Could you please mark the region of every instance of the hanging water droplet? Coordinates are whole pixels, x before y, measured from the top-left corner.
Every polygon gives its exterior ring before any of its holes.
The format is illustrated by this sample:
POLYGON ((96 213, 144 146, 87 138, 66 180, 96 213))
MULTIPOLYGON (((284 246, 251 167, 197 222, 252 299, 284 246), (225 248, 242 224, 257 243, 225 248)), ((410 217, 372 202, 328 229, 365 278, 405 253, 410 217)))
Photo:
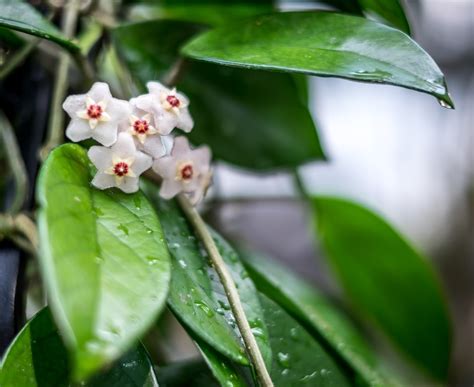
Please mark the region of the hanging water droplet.
POLYGON ((452 106, 448 103, 445 101, 441 99, 438 99, 439 104, 444 108, 449 109, 453 109, 453 106, 452 106))

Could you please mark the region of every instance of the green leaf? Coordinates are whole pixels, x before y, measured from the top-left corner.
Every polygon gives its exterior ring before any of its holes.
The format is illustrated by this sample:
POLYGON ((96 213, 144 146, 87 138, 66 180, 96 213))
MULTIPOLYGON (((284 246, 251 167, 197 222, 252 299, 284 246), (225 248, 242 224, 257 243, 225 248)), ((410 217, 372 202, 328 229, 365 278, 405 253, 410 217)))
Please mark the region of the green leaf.
MULTIPOLYGON (((256 170, 268 170, 274 168, 292 168, 310 161, 325 158, 311 115, 299 96, 302 86, 290 75, 235 69, 203 63, 192 63, 187 69, 178 87, 191 98, 190 110, 195 120, 195 129, 188 135, 194 144, 209 144, 215 157, 238 166, 256 170)), ((120 27, 114 30, 114 36, 120 52, 128 64, 132 74, 143 86, 147 81, 161 77, 178 56, 178 48, 198 31, 197 27, 187 23, 163 21, 154 21, 120 27), (159 42, 153 37, 167 35, 165 42, 159 42)))
POLYGON ((19 0, 0 0, 0 26, 19 31, 45 39, 50 40, 62 46, 72 52, 76 52, 79 51, 79 47, 74 43, 63 36, 61 32, 51 23, 46 19, 34 8, 26 2, 19 0))
POLYGON ((318 233, 330 264, 337 275, 349 298, 356 309, 378 325, 392 340, 401 349, 426 370, 439 379, 445 379, 447 375, 451 346, 451 332, 450 319, 440 285, 430 264, 402 237, 393 228, 377 215, 352 202, 329 197, 313 197, 313 205, 318 227, 318 233))
MULTIPOLYGON (((172 258, 173 272, 168 303, 172 310, 188 329, 216 350, 240 364, 248 364, 244 349, 241 343, 240 335, 226 295, 215 269, 211 266, 206 253, 196 238, 190 226, 174 201, 166 201, 159 198, 157 187, 149 183, 144 185, 147 195, 154 204, 161 220, 172 258)), ((224 239, 215 233, 213 237, 222 256, 228 267, 236 284, 247 317, 262 353, 264 359, 270 363, 271 356, 265 324, 257 293, 253 283, 248 276, 237 255, 224 239)))
POLYGON ((357 0, 365 16, 380 22, 399 29, 409 35, 410 33, 410 27, 406 16, 402 6, 399 0, 357 0))
MULTIPOLYGON (((45 308, 33 317, 16 337, 4 356, 0 374, 0 386, 5 387, 16 387, 20 386, 37 387, 45 386, 64 387, 69 386, 69 374, 68 355, 57 329, 53 322, 49 309, 45 308)), ((80 383, 82 385, 92 387, 108 386, 113 387, 152 387, 157 385, 152 366, 143 347, 141 345, 121 358, 119 362, 103 374, 99 374, 89 381, 80 383)))
POLYGON ((302 384, 321 387, 327 386, 342 387, 351 385, 346 376, 336 362, 324 349, 301 325, 270 299, 261 294, 260 298, 264 310, 270 337, 271 348, 274 354, 271 372, 271 378, 276 386, 294 386, 302 384))
MULTIPOLYGON (((202 341, 196 341, 196 344, 202 355, 207 365, 215 378, 220 384, 222 386, 245 387, 251 385, 251 381, 245 379, 242 370, 244 367, 235 365, 231 362, 202 341)), ((250 371, 249 367, 245 367, 246 368, 250 371)))
POLYGON ((169 256, 160 225, 153 209, 141 192, 125 194, 115 189, 100 191, 91 186, 92 170, 85 150, 78 145, 66 144, 54 150, 43 165, 39 179, 37 198, 40 208, 38 215, 41 254, 40 262, 54 317, 74 360, 74 377, 81 379, 121 356, 154 322, 165 303, 170 277, 170 267, 169 256))
POLYGON ((384 387, 402 384, 386 375, 377 362, 376 356, 358 331, 344 314, 329 302, 326 297, 311 286, 291 273, 291 270, 265 258, 263 256, 250 253, 246 253, 241 255, 251 276, 256 284, 259 290, 279 304, 295 316, 306 326, 323 338, 332 349, 338 353, 341 357, 366 385, 384 387))
POLYGON ((262 2, 257 4, 252 3, 220 4, 147 4, 140 4, 133 7, 130 11, 130 18, 134 21, 139 21, 157 19, 169 19, 203 24, 213 26, 222 25, 230 20, 243 18, 265 13, 271 12, 273 8, 271 4, 266 4, 262 2))
POLYGON ((410 35, 410 27, 406 16, 402 6, 399 0, 323 0, 323 2, 333 6, 341 10, 358 15, 364 15, 367 17, 393 27, 397 28, 410 35))
POLYGON ((160 387, 175 387, 179 386, 194 387, 216 387, 220 386, 208 368, 205 362, 200 359, 192 359, 173 363, 164 367, 160 367, 156 369, 156 373, 159 384, 160 387))
POLYGON ((288 12, 260 16, 240 22, 230 23, 200 35, 185 46, 182 51, 187 56, 199 60, 231 66, 278 71, 304 73, 313 75, 338 77, 367 82, 373 82, 397 85, 431 94, 452 107, 452 102, 448 94, 443 74, 431 57, 418 45, 405 34, 389 27, 359 17, 326 12, 288 12))

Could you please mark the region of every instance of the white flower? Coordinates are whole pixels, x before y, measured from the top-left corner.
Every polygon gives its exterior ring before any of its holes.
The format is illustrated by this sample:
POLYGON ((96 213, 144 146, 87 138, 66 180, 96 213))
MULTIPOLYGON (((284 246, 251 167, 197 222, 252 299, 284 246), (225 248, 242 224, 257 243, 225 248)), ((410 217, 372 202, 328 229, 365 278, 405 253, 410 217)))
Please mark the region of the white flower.
POLYGON ((188 109, 189 101, 187 97, 182 94, 177 92, 175 88, 169 89, 157 82, 148 82, 147 85, 150 94, 143 95, 136 98, 136 106, 145 111, 153 114, 158 132, 163 135, 167 135, 176 127, 181 129, 186 132, 190 132, 194 124, 188 109))
POLYGON ((66 134, 68 138, 75 142, 81 141, 90 138, 94 139, 103 145, 108 146, 112 145, 117 139, 118 125, 123 120, 129 115, 130 108, 128 102, 113 98, 110 92, 109 87, 106 83, 96 82, 92 87, 88 93, 81 95, 73 95, 68 97, 63 104, 63 109, 70 115, 71 120, 66 130, 66 134))
POLYGON ((136 97, 135 99, 130 100, 131 110, 128 120, 123 122, 120 126, 119 131, 122 132, 127 132, 133 136, 137 149, 141 150, 155 158, 163 156, 166 152, 166 150, 162 142, 161 136, 156 128, 153 116, 145 111, 136 107, 136 97))
POLYGON ((211 177, 210 164, 211 155, 208 147, 204 146, 194 150, 190 149, 188 141, 185 137, 176 137, 170 156, 163 157, 154 161, 152 169, 163 178, 160 194, 164 199, 169 199, 181 192, 187 193, 195 204, 202 198, 210 182, 211 177))
POLYGON ((127 193, 132 193, 137 191, 139 187, 139 175, 152 166, 152 158, 136 149, 133 139, 128 133, 120 133, 116 142, 111 148, 96 146, 91 147, 87 154, 98 170, 92 182, 94 186, 102 190, 113 187, 117 187, 127 193))

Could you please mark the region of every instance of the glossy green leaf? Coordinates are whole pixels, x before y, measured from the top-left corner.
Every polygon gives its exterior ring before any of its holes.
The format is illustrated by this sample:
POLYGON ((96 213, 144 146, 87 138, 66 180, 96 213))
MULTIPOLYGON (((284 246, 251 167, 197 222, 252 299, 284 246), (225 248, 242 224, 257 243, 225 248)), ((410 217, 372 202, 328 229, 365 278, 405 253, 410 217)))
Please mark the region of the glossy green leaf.
POLYGON ((327 12, 288 12, 260 16, 244 21, 230 23, 202 34, 187 44, 182 51, 187 57, 224 65, 258 69, 304 73, 313 75, 338 77, 367 82, 373 82, 397 85, 431 94, 448 104, 452 105, 441 70, 427 53, 404 33, 381 24, 358 17, 327 12))
POLYGON ((347 377, 337 363, 311 335, 295 320, 273 301, 262 294, 260 298, 264 310, 270 337, 271 348, 274 354, 271 370, 271 377, 276 387, 296 386, 302 384, 321 387, 331 386, 336 387, 342 387, 351 385, 347 377))
POLYGON ((157 367, 156 372, 157 377, 160 387, 176 387, 180 386, 185 387, 219 387, 220 385, 215 378, 204 361, 200 359, 193 359, 173 363, 163 367, 157 367))
MULTIPOLYGON (((302 103, 300 96, 301 84, 288 74, 281 74, 235 69, 203 63, 192 63, 187 67, 184 75, 178 86, 191 100, 190 109, 195 121, 195 129, 188 135, 194 144, 209 144, 215 157, 238 166, 259 170, 266 170, 274 168, 292 168, 307 162, 325 157, 319 141, 315 126, 306 105, 302 103)), ((132 74, 143 86, 149 80, 162 77, 178 56, 178 48, 198 31, 197 27, 187 23, 163 21, 154 21, 120 27, 113 32, 120 52, 128 64, 132 74), (153 37, 167 35, 165 42, 159 42, 153 37)))
POLYGON ((332 349, 337 352, 346 363, 365 384, 375 387, 388 387, 402 384, 386 374, 377 363, 376 356, 358 331, 344 314, 329 302, 327 298, 311 286, 291 273, 291 270, 265 258, 260 255, 246 253, 241 255, 251 276, 257 285, 258 289, 294 315, 306 326, 323 338, 332 349))
POLYGON ((224 24, 230 20, 243 18, 265 13, 271 12, 273 8, 271 4, 267 4, 263 3, 258 3, 214 4, 207 3, 203 4, 141 4, 132 8, 130 12, 130 18, 135 21, 151 20, 156 19, 169 19, 203 24, 213 26, 224 24))
POLYGON ((207 365, 215 378, 220 384, 222 386, 243 387, 247 387, 252 384, 251 380, 246 380, 241 370, 245 367, 250 373, 250 368, 248 367, 237 366, 222 355, 217 352, 208 345, 201 341, 196 342, 196 343, 207 365))
MULTIPOLYGON (((53 322, 49 309, 45 308, 29 321, 12 343, 4 356, 0 374, 0 386, 5 387, 64 387, 69 386, 69 373, 68 354, 57 329, 53 322)), ((143 347, 141 345, 124 356, 106 372, 98 375, 86 382, 81 382, 81 386, 96 387, 106 386, 111 387, 153 387, 157 385, 152 366, 143 347)))
POLYGON ((26 2, 21 0, 0 0, 0 26, 10 29, 19 31, 45 39, 50 40, 60 45, 73 52, 79 51, 79 47, 74 43, 63 36, 59 30, 39 13, 36 9, 26 2))
POLYGON ((314 197, 313 202, 319 237, 330 264, 338 277, 354 307, 374 322, 392 339, 395 344, 426 370, 439 379, 445 379, 447 375, 451 346, 450 318, 438 280, 429 263, 412 246, 381 218, 369 210, 349 201, 327 197, 314 197))
MULTIPOLYGON (((174 313, 193 333, 219 352, 242 364, 248 364, 237 327, 224 290, 215 269, 210 265, 207 254, 195 237, 192 229, 174 201, 166 201, 159 198, 157 187, 149 183, 146 187, 146 193, 155 206, 161 220, 172 258, 173 274, 171 282, 168 303, 174 313)), ((255 287, 238 258, 234 250, 218 235, 214 233, 214 238, 221 254, 228 267, 237 286, 246 315, 252 327, 263 356, 269 363, 271 358, 271 351, 269 347, 267 334, 262 312, 255 287)))
POLYGON ((43 165, 39 179, 37 198, 40 208, 38 215, 41 255, 40 262, 54 317, 74 360, 74 377, 81 379, 121 356, 154 322, 165 303, 170 277, 170 267, 169 256, 160 225, 154 210, 141 192, 125 194, 115 189, 100 191, 91 186, 92 170, 85 150, 78 145, 66 144, 54 150, 43 165))

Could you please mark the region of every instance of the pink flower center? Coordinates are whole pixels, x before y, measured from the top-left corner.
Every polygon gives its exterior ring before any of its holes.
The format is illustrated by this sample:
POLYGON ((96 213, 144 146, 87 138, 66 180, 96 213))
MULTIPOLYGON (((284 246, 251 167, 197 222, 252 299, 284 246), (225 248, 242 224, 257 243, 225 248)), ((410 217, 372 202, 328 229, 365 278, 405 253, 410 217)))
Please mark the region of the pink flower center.
POLYGON ((188 180, 192 178, 194 173, 193 168, 194 167, 190 164, 187 164, 183 166, 180 171, 181 177, 184 180, 188 180))
POLYGON ((180 102, 178 98, 176 96, 172 95, 168 95, 166 98, 167 102, 173 107, 178 107, 180 106, 180 102))
POLYGON ((145 134, 148 132, 149 128, 149 124, 146 120, 140 119, 139 119, 135 121, 133 125, 134 131, 139 134, 145 134))
POLYGON ((123 162, 119 162, 114 165, 114 172, 116 176, 122 177, 128 174, 129 169, 129 165, 127 163, 123 162))
POLYGON ((101 106, 97 104, 92 104, 87 107, 87 115, 92 119, 99 119, 101 116, 103 112, 103 110, 101 106))

